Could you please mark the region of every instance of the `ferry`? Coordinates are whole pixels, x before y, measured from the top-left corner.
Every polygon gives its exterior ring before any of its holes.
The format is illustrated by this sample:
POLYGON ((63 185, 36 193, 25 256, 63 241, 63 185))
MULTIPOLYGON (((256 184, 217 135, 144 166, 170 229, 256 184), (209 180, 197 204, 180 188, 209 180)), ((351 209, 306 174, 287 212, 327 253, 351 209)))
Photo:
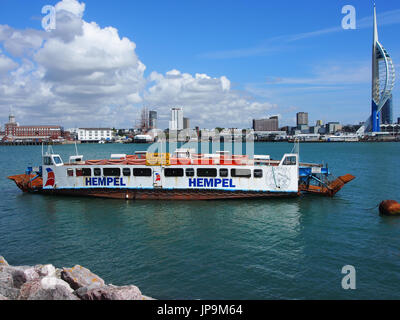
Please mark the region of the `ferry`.
POLYGON ((146 199, 159 200, 198 200, 221 199, 256 198, 297 197, 304 193, 310 193, 333 196, 347 183, 356 178, 349 174, 333 179, 329 169, 321 164, 299 163, 299 153, 287 153, 279 160, 272 160, 269 155, 255 155, 251 157, 244 155, 232 155, 226 151, 221 151, 214 154, 197 154, 194 149, 178 149, 173 153, 151 153, 144 151, 138 151, 131 155, 123 154, 112 154, 109 159, 87 160, 81 155, 70 156, 68 162, 64 163, 60 155, 54 153, 50 146, 48 151, 42 154, 42 163, 38 168, 28 167, 24 174, 8 177, 24 192, 54 195, 81 196, 136 200, 146 199))

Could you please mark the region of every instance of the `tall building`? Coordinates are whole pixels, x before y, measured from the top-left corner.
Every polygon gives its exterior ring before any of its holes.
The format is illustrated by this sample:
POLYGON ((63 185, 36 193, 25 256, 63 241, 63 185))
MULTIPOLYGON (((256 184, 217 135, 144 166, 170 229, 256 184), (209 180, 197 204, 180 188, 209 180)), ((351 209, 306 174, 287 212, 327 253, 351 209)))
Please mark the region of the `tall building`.
POLYGON ((321 120, 317 120, 316 122, 316 126, 320 126, 319 127, 323 126, 323 121, 321 120))
POLYGON ((172 108, 171 111, 171 120, 169 124, 169 129, 172 130, 181 130, 184 128, 183 123, 183 112, 182 108, 172 108))
POLYGON ((306 112, 300 112, 296 114, 297 124, 298 128, 300 126, 308 126, 308 113, 306 112))
POLYGON ((278 131, 279 125, 279 121, 278 116, 273 116, 267 119, 253 119, 253 126, 252 126, 254 131, 278 131))
POLYGON ((185 117, 183 119, 183 129, 189 129, 190 127, 190 119, 185 117))
POLYGON ((155 111, 149 111, 149 129, 156 129, 157 127, 157 112, 155 111))
POLYGON ((393 98, 391 94, 388 100, 387 100, 382 109, 381 114, 381 124, 392 124, 393 122, 393 98))
MULTIPOLYGON (((391 58, 387 51, 383 47, 379 41, 378 37, 378 33, 376 13, 376 8, 374 4, 373 29, 373 40, 372 63, 372 97, 371 118, 366 123, 368 131, 376 132, 380 132, 381 116, 381 112, 390 96, 394 85, 395 77, 395 73, 393 63, 391 58)), ((384 114, 389 116, 389 111, 384 114)))

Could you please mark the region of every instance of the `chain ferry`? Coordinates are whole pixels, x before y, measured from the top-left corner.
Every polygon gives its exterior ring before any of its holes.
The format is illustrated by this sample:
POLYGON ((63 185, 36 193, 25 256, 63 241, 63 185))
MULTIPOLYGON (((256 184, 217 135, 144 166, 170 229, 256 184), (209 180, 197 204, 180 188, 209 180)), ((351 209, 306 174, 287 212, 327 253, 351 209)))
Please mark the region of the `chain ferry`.
POLYGON ((95 160, 85 160, 82 155, 71 156, 65 164, 60 155, 54 153, 50 147, 46 154, 42 153, 42 165, 36 168, 28 167, 25 173, 9 177, 24 192, 54 195, 83 196, 124 199, 194 200, 246 198, 296 197, 303 193, 310 193, 333 196, 347 183, 356 177, 349 174, 333 179, 327 166, 319 164, 299 163, 299 153, 284 154, 281 160, 272 160, 269 155, 255 155, 251 158, 245 155, 232 155, 228 152, 222 151, 211 154, 197 154, 194 149, 178 149, 173 153, 149 153, 141 150, 132 155, 122 154, 112 154, 109 159, 95 160))

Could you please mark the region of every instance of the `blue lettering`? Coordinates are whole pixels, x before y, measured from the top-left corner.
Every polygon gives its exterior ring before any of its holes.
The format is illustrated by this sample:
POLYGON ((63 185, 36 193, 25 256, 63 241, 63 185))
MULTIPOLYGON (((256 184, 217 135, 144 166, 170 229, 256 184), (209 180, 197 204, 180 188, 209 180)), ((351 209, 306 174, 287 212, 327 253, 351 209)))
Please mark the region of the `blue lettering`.
POLYGON ((107 177, 106 185, 108 186, 112 183, 114 179, 110 177, 108 179, 107 177))
POLYGON ((92 184, 93 186, 97 186, 98 179, 96 178, 92 178, 92 184))
POLYGON ((233 181, 234 180, 230 179, 230 183, 229 187, 233 188, 237 188, 235 187, 237 186, 233 185, 233 181))
POLYGON ((98 186, 105 186, 106 184, 106 178, 98 178, 98 186))
POLYGON ((219 187, 217 186, 222 183, 222 180, 220 179, 215 179, 215 187, 219 187))
POLYGON ((119 178, 114 178, 114 186, 119 186, 119 178))
POLYGON ((127 185, 123 182, 123 178, 120 178, 120 186, 125 186, 127 185))
POLYGON ((86 178, 85 181, 86 186, 91 186, 92 185, 91 182, 91 178, 86 178))
POLYGON ((227 179, 222 179, 222 185, 224 188, 228 188, 229 186, 228 182, 230 181, 227 179))
POLYGON ((197 179, 197 187, 203 187, 203 184, 204 180, 202 177, 201 179, 197 179))
POLYGON ((196 179, 194 178, 189 178, 189 187, 196 187, 196 179))
POLYGON ((214 187, 214 180, 212 179, 204 179, 204 187, 214 187))

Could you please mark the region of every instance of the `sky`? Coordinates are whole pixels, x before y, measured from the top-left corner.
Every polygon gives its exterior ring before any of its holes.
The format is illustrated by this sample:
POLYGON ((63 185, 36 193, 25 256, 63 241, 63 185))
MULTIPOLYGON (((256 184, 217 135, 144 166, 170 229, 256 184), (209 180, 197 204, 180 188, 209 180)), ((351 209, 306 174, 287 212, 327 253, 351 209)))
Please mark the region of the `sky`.
MULTIPOLYGON (((117 0, 112 1, 96 0, 0 0, 0 124, 4 127, 11 109, 20 124, 53 124, 65 127, 105 127, 132 128, 140 117, 140 110, 145 106, 158 112, 158 126, 167 129, 171 107, 182 107, 192 127, 209 128, 219 127, 234 128, 250 128, 253 120, 279 114, 280 126, 295 125, 296 112, 308 112, 311 126, 316 120, 339 121, 344 124, 357 124, 369 117, 371 101, 371 66, 373 1, 363 0, 301 1, 239 0, 231 1, 155 0, 139 1, 117 0), (342 20, 346 15, 341 12, 344 5, 351 5, 355 8, 356 29, 342 29, 342 20), (55 29, 47 32, 41 26, 47 12, 41 13, 45 4, 55 7, 55 29)), ((400 71, 400 0, 376 0, 379 40, 392 57, 396 70, 400 71)), ((393 94, 395 120, 400 116, 400 85, 396 84, 393 94)))

